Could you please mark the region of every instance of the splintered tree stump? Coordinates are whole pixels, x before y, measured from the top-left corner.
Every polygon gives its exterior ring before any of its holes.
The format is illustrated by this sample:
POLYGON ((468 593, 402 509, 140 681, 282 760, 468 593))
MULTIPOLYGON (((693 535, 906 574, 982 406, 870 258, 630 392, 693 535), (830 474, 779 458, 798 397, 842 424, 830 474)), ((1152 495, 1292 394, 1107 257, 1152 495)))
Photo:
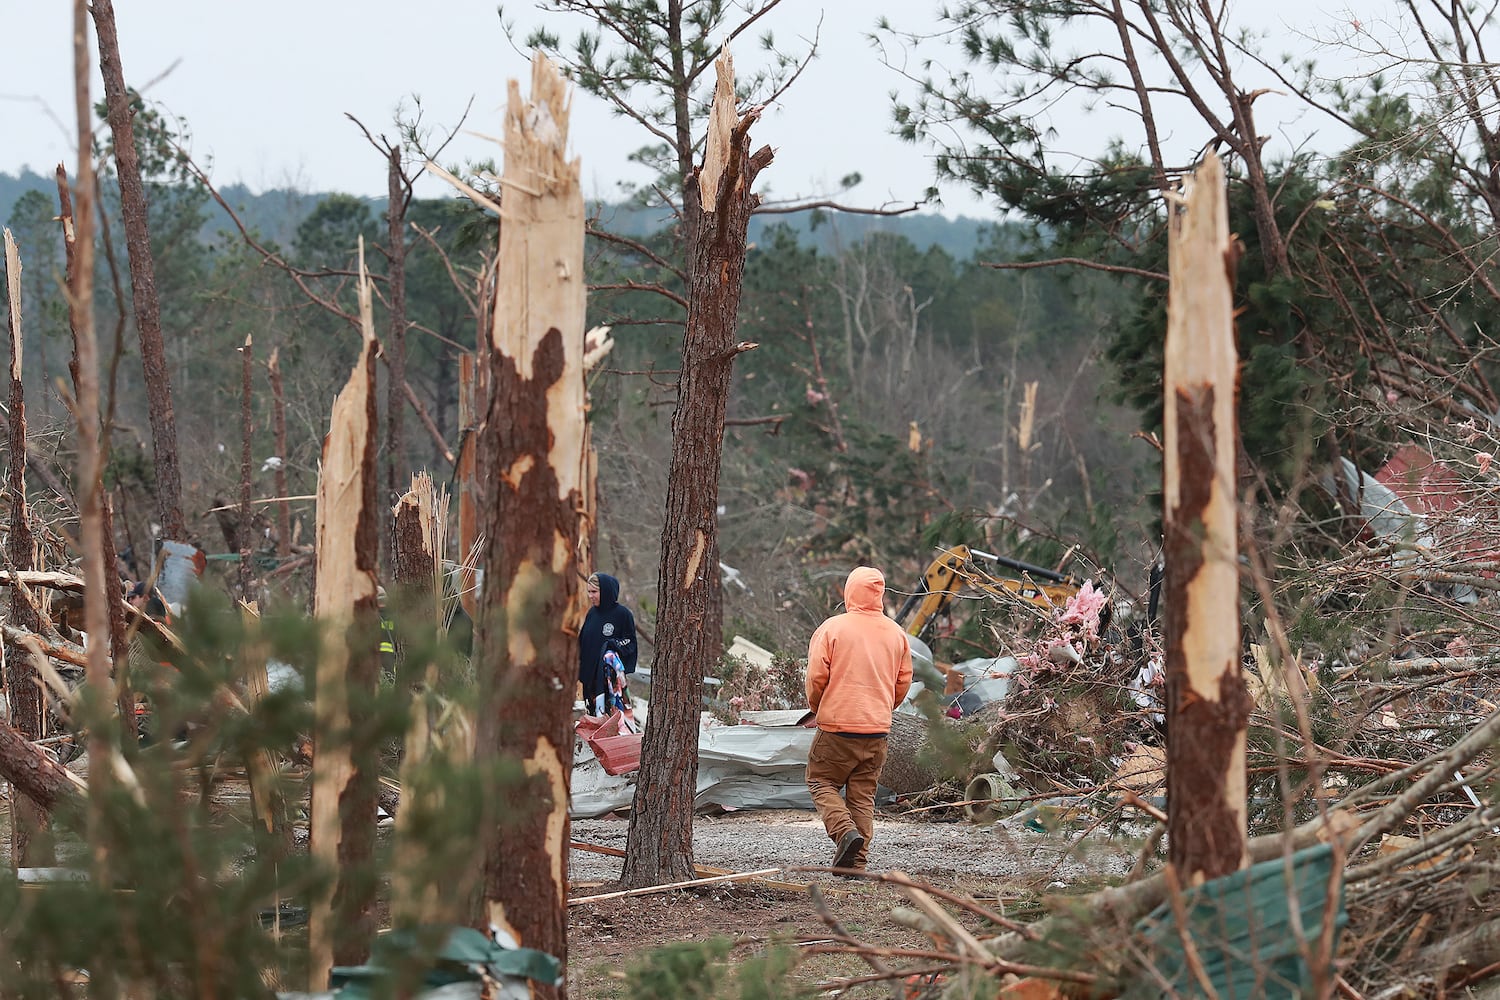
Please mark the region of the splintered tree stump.
MULTIPOLYGON (((9 435, 8 439, 10 512, 6 553, 11 567, 19 572, 37 569, 37 550, 30 527, 29 506, 26 502, 25 458, 27 425, 22 370, 23 357, 21 275, 21 257, 9 229, 4 230, 4 248, 8 285, 10 348, 9 435)), ((27 651, 7 639, 4 686, 9 702, 10 718, 27 742, 46 736, 46 710, 37 672, 27 651)), ((12 797, 11 856, 14 866, 49 866, 56 860, 45 835, 51 822, 46 809, 29 794, 12 797)), ((32 633, 40 632, 40 613, 28 588, 13 586, 6 623, 32 633)))
MULTIPOLYGON (((584 208, 578 159, 568 159, 569 87, 553 63, 539 52, 533 59, 529 99, 510 81, 504 138, 503 223, 500 229, 495 308, 488 340, 486 414, 475 457, 480 486, 484 579, 478 607, 475 665, 480 691, 474 756, 483 766, 508 764, 515 777, 492 790, 485 803, 483 882, 475 924, 502 928, 520 944, 566 960, 570 782, 573 744, 571 711, 577 671, 577 637, 586 608, 578 557, 584 522, 592 517, 594 499, 586 473, 584 208)), ((552 984, 534 983, 532 996, 553 997, 561 992, 552 984)))
POLYGON ((358 361, 334 403, 323 447, 317 509, 315 612, 326 633, 315 674, 315 757, 312 782, 310 852, 332 877, 326 892, 312 902, 309 930, 309 979, 312 992, 326 989, 330 967, 363 961, 375 931, 375 880, 370 877, 376 827, 378 755, 374 741, 361 734, 377 687, 380 665, 378 651, 379 617, 377 603, 378 513, 376 503, 376 459, 375 342, 371 289, 361 240, 359 296, 362 346, 358 361))
POLYGON ((1171 276, 1165 356, 1164 536, 1168 826, 1169 859, 1186 885, 1227 875, 1247 865, 1246 734, 1251 704, 1241 672, 1236 454, 1237 353, 1232 313, 1234 249, 1228 226, 1224 173, 1218 158, 1210 154, 1187 186, 1182 206, 1173 206, 1169 250, 1171 276))

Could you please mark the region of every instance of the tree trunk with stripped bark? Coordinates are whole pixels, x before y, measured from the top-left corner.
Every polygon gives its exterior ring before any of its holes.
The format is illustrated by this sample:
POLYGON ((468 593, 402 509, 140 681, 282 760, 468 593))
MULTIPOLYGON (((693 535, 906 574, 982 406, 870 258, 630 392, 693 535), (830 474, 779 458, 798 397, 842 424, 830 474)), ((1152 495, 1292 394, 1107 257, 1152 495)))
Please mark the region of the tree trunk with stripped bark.
POLYGON ((165 353, 148 222, 148 210, 132 122, 134 111, 124 78, 112 0, 95 0, 89 5, 96 28, 108 123, 113 133, 113 142, 131 278, 132 299, 139 338, 152 433, 154 478, 158 517, 166 539, 187 541, 187 532, 182 510, 182 492, 171 381, 165 353))
POLYGON ((372 870, 378 790, 378 745, 368 729, 379 676, 377 578, 380 518, 376 501, 376 454, 375 341, 370 286, 361 242, 359 298, 363 347, 351 376, 335 401, 323 447, 317 506, 315 613, 326 631, 315 675, 314 762, 312 783, 310 852, 332 878, 326 892, 312 902, 309 933, 309 989, 326 990, 331 966, 361 963, 375 934, 375 880, 372 870))
POLYGON ((1168 824, 1169 858, 1184 884, 1195 884, 1234 872, 1247 864, 1246 735, 1251 704, 1241 673, 1236 452, 1237 353, 1232 313, 1232 293, 1236 254, 1228 228, 1224 174, 1218 158, 1210 154, 1186 189, 1184 205, 1173 207, 1169 257, 1171 270, 1165 360, 1164 534, 1168 824))
MULTIPOLYGON (((498 287, 490 341, 487 407, 476 450, 485 573, 478 609, 475 667, 481 685, 475 756, 481 767, 516 768, 486 801, 483 899, 475 920, 508 931, 520 944, 566 959, 569 796, 573 743, 572 720, 579 630, 585 611, 579 560, 583 522, 593 514, 593 483, 587 478, 584 359, 584 210, 578 160, 567 160, 568 86, 554 65, 540 53, 533 58, 530 99, 523 99, 517 81, 510 84, 504 140, 503 223, 500 233, 498 287)), ((534 996, 561 996, 562 986, 534 984, 534 996)))

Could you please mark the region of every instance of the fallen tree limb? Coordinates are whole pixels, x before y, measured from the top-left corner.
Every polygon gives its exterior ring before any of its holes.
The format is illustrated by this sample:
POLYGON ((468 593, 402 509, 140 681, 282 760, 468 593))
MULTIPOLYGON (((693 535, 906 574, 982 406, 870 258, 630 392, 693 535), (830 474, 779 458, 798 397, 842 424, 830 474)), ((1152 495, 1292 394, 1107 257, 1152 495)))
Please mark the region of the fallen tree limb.
POLYGON ((1419 953, 1416 967, 1445 972, 1450 981, 1463 973, 1485 969, 1500 963, 1500 919, 1492 919, 1427 947, 1419 953))
MULTIPOLYGON (((24 571, 0 570, 0 586, 23 585, 29 587, 42 587, 72 593, 84 594, 86 588, 84 580, 74 575, 57 571, 24 571)), ((125 609, 131 624, 139 630, 152 633, 176 650, 183 650, 182 644, 173 632, 160 622, 127 603, 125 609)))
MULTIPOLYGON (((1494 712, 1461 741, 1444 751, 1398 774, 1414 773, 1424 767, 1429 768, 1427 773, 1361 825, 1353 834, 1346 846, 1347 853, 1351 855, 1373 839, 1394 830, 1421 804, 1446 786, 1457 784, 1453 774, 1493 746, 1500 737, 1500 712, 1494 712)), ((1393 775, 1374 784, 1389 783, 1399 775, 1393 775)))
POLYGON ((34 745, 8 723, 0 721, 0 775, 39 807, 49 812, 53 811, 60 802, 86 792, 86 785, 82 779, 54 761, 40 748, 34 745))
MULTIPOLYGON (((1036 939, 1031 927, 1009 919, 980 904, 974 899, 918 882, 901 872, 880 873, 845 871, 843 877, 888 883, 904 888, 916 888, 968 911, 995 925, 1031 940, 1036 939)), ((788 868, 789 872, 828 872, 828 868, 808 867, 788 868)))
MULTIPOLYGON (((1492 747, 1500 738, 1500 712, 1495 713, 1446 751, 1357 789, 1338 807, 1289 831, 1255 837, 1247 843, 1250 864, 1276 858, 1312 845, 1340 837, 1346 858, 1374 839, 1398 828, 1419 806, 1446 787, 1458 784, 1453 773, 1492 747), (1425 771, 1408 788, 1364 821, 1347 807, 1376 791, 1425 771)), ((1110 926, 1128 927, 1166 900, 1166 884, 1161 870, 1140 881, 1102 890, 1083 898, 1068 898, 1069 912, 1046 916, 1028 928, 1036 938, 1047 939, 1058 930, 1058 920, 1076 922, 1079 911, 1094 915, 1091 923, 1107 922, 1110 926)), ((991 950, 1002 956, 1017 954, 1029 941, 1014 934, 994 940, 991 950)))
MULTIPOLYGON (((989 950, 925 891, 913 885, 902 884, 902 889, 928 918, 965 953, 977 958, 987 958, 990 954, 989 950)), ((904 872, 894 871, 891 875, 909 879, 904 872)))
POLYGON ((29 646, 33 644, 41 653, 79 667, 87 667, 85 651, 80 647, 71 643, 52 641, 21 628, 6 623, 2 625, 4 640, 16 645, 29 646))

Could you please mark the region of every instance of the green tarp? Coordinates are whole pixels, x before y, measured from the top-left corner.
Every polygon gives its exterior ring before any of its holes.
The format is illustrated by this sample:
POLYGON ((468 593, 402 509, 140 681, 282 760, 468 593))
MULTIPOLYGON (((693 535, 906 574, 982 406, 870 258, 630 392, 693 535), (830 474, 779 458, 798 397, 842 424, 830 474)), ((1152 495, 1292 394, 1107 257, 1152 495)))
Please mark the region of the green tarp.
MULTIPOLYGON (((1299 997, 1313 984, 1304 953, 1315 954, 1322 929, 1327 899, 1333 893, 1333 951, 1336 955, 1338 934, 1348 921, 1343 904, 1342 868, 1335 872, 1331 847, 1321 844, 1284 858, 1268 861, 1184 891, 1182 900, 1189 936, 1207 979, 1221 1000, 1299 997), (1291 900, 1302 922, 1300 937, 1293 928, 1291 900)), ((1154 968, 1147 969, 1125 995, 1133 1000, 1173 993, 1183 997, 1203 997, 1208 995, 1184 957, 1183 937, 1168 902, 1136 924, 1154 968)))
POLYGON ((333 968, 331 978, 337 1000, 367 1000, 386 995, 382 988, 391 978, 394 970, 414 961, 421 961, 425 967, 422 985, 429 988, 479 980, 481 970, 496 981, 531 979, 550 984, 558 981, 561 964, 552 956, 534 949, 502 947, 480 932, 468 927, 400 929, 376 938, 369 963, 365 965, 333 968))

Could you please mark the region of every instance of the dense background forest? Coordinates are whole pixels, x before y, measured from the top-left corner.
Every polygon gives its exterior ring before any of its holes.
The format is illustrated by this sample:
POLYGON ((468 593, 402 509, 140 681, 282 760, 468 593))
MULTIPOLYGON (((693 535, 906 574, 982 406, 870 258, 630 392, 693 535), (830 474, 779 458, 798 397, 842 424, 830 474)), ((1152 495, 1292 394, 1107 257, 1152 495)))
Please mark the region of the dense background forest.
MULTIPOLYGON (((1154 12, 996 2, 954 8, 953 71, 910 70, 891 107, 897 133, 931 153, 938 177, 989 198, 991 219, 951 219, 923 210, 884 215, 767 205, 753 220, 738 338, 759 345, 736 362, 722 475, 721 558, 726 567, 725 627, 791 653, 836 598, 831 583, 855 560, 885 565, 895 592, 910 587, 936 544, 962 542, 1099 577, 1137 597, 1157 549, 1156 492, 1167 204, 1187 167, 1209 146, 1227 154, 1241 358, 1242 486, 1282 551, 1264 556, 1291 569, 1347 543, 1360 529, 1327 515, 1357 509, 1357 497, 1325 489, 1340 459, 1372 472, 1406 441, 1470 465, 1435 429, 1453 422, 1488 428, 1497 409, 1488 320, 1500 295, 1487 276, 1500 202, 1495 183, 1494 86, 1474 56, 1490 22, 1406 3, 1407 20, 1425 30, 1426 45, 1381 51, 1357 21, 1332 38, 1341 59, 1384 67, 1363 77, 1325 76, 1313 60, 1268 55, 1265 39, 1225 43, 1230 21, 1173 5, 1165 22, 1154 12), (1258 127, 1251 104, 1272 98, 1242 80, 1278 80, 1277 108, 1298 110, 1301 140, 1284 123, 1258 127), (1090 118, 1097 99, 1131 108, 1113 141, 1090 118), (1180 150, 1167 126, 1203 144, 1180 150)), ((422 467, 444 482, 466 433, 458 412, 459 361, 479 332, 495 225, 459 194, 412 197, 399 224, 401 254, 392 255, 389 201, 334 192, 209 190, 210 164, 193 162, 190 125, 147 101, 134 125, 148 191, 170 373, 181 419, 185 498, 200 542, 213 552, 236 549, 210 512, 234 499, 241 417, 237 351, 250 335, 261 372, 274 350, 285 378, 287 454, 276 455, 265 391, 252 400, 261 496, 280 458, 293 495, 310 494, 330 397, 355 356, 351 274, 361 238, 377 280, 377 329, 390 328, 384 288, 393 255, 404 261, 406 341, 379 371, 411 387, 404 431, 384 436, 387 494, 422 467)), ((684 299, 683 180, 692 173, 710 35, 695 27, 692 77, 636 72, 643 37, 565 41, 555 28, 592 7, 560 1, 523 41, 558 55, 582 89, 649 128, 630 157, 659 176, 592 210, 588 249, 591 322, 612 325, 617 346, 590 386, 600 470, 599 564, 625 580, 626 598, 652 616, 684 299)), ((107 126, 100 118, 102 195, 96 291, 107 369, 105 399, 122 548, 150 535, 150 441, 107 126)), ((0 179, 0 212, 20 243, 34 431, 69 469, 67 424, 53 386, 68 354, 54 183, 30 172, 0 179)), ((395 123, 404 187, 443 140, 417 118, 395 123)), ((745 93, 779 94, 808 53, 769 47, 745 93)), ((915 53, 935 41, 882 24, 876 34, 915 53)), ((449 164, 479 190, 493 184, 493 163, 449 164)), ((292 532, 309 541, 308 505, 292 532)), ((372 184, 388 165, 370 157, 372 184)))
MULTIPOLYGON (((725 593, 726 637, 739 632, 793 656, 849 567, 860 560, 886 566, 894 592, 911 589, 936 544, 966 542, 1046 563, 1076 543, 1073 568, 1118 575, 1135 591, 1151 552, 1153 450, 1131 436, 1141 419, 1121 403, 1103 353, 1126 299, 1110 277, 1061 271, 1004 272, 985 265, 1037 247, 1027 227, 921 213, 888 217, 807 212, 754 218, 740 337, 761 345, 742 359, 730 410, 723 480, 722 560, 734 573, 725 593)), ((288 413, 287 470, 291 495, 312 494, 328 406, 359 350, 357 330, 312 302, 286 268, 268 265, 185 163, 167 120, 147 113, 159 141, 151 185, 153 230, 181 438, 185 501, 200 543, 210 552, 227 550, 211 510, 233 501, 239 480, 240 378, 236 352, 249 334, 261 365, 278 350, 288 413)), ((658 297, 631 289, 633 261, 598 239, 590 241, 591 281, 611 287, 594 296, 591 320, 614 326, 617 348, 592 385, 594 440, 600 456, 600 565, 624 579, 629 601, 652 613, 680 322, 663 316, 658 297)), ((431 426, 408 432, 409 464, 445 482, 453 473, 435 437, 455 452, 464 437, 458 410, 458 357, 476 343, 476 281, 494 232, 461 196, 412 201, 406 263, 410 335, 406 377, 431 426)), ((69 353, 54 182, 29 172, 0 178, 0 209, 24 251, 23 292, 33 433, 70 469, 68 423, 55 384, 69 353)), ((279 254, 320 297, 349 301, 356 244, 364 237, 372 270, 382 275, 385 202, 347 194, 229 189, 219 192, 260 248, 279 254)), ((124 254, 118 222, 102 236, 97 287, 113 449, 109 483, 116 498, 122 550, 151 533, 149 425, 129 302, 119 300, 124 254)), ((647 243, 668 241, 672 219, 660 211, 625 203, 591 206, 598 227, 647 243)), ((258 496, 272 493, 271 393, 260 391, 254 412, 258 496)), ((295 504, 297 541, 309 542, 311 501, 295 504)), ((102 215, 119 211, 107 179, 102 215)))

